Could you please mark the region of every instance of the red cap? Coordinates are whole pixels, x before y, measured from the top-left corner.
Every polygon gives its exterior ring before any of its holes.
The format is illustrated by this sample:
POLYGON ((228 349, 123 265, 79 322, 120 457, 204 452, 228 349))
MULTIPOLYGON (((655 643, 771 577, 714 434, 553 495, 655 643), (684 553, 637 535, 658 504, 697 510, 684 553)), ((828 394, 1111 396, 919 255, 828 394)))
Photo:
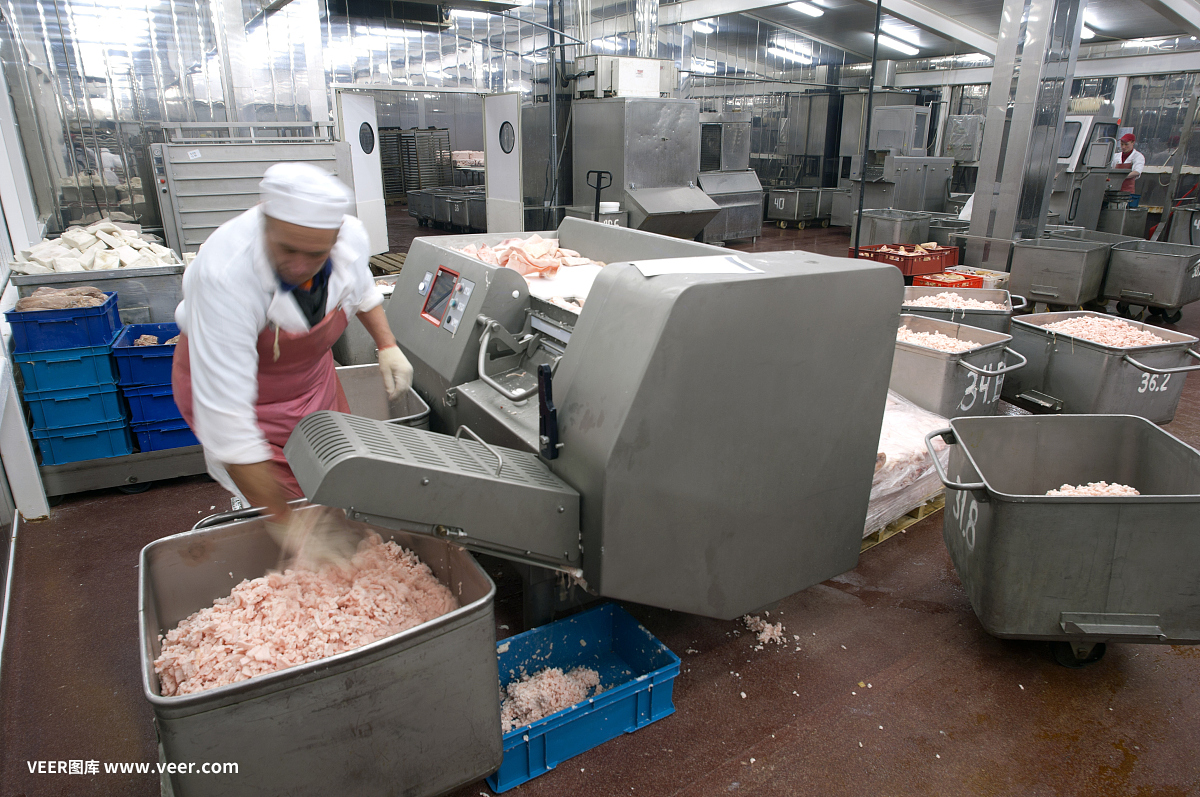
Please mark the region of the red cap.
POLYGON ((1135 142, 1136 140, 1135 136, 1131 133, 1127 133, 1122 136, 1120 140, 1123 142, 1135 142))

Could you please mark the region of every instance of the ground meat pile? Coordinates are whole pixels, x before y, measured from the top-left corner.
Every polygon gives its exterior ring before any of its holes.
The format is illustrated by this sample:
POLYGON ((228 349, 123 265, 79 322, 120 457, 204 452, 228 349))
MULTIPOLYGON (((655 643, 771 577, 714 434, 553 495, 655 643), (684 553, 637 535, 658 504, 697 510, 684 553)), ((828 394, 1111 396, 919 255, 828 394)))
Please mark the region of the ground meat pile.
POLYGON ((1045 325, 1043 328, 1049 331, 1070 335, 1113 347, 1126 348, 1164 344, 1168 341, 1144 329, 1139 328, 1118 319, 1089 316, 1081 316, 1045 325))
POLYGON ((15 310, 23 312, 28 311, 69 309, 101 306, 108 298, 102 291, 93 286, 79 286, 60 290, 47 287, 38 288, 33 294, 18 301, 15 310))
POLYGON ((558 239, 545 239, 535 234, 528 239, 516 238, 506 239, 493 247, 483 244, 478 246, 471 244, 458 251, 490 264, 510 268, 527 277, 552 276, 562 267, 585 265, 605 266, 604 263, 581 256, 579 252, 559 247, 558 239))
MULTIPOLYGON (((157 336, 147 334, 139 336, 134 342, 133 346, 154 346, 159 345, 159 340, 157 336)), ((180 336, 176 335, 163 343, 162 345, 173 345, 178 343, 180 336)))
POLYGON ((533 675, 525 675, 520 680, 510 683, 502 692, 501 718, 502 732, 507 733, 513 729, 527 725, 566 708, 603 691, 599 685, 599 675, 595 670, 584 667, 577 667, 565 673, 561 668, 548 668, 533 675))
POLYGON ((155 662, 163 696, 184 695, 226 685, 351 650, 431 620, 459 607, 456 598, 413 553, 373 535, 362 542, 347 568, 326 565, 318 570, 290 569, 239 583, 228 597, 217 599, 213 606, 194 613, 161 638, 163 650, 155 662))
POLYGON ((971 341, 953 338, 939 332, 918 332, 911 330, 906 326, 901 326, 897 333, 897 340, 921 346, 946 352, 955 353, 965 352, 982 345, 971 341))
POLYGON ((943 292, 921 297, 915 297, 905 301, 905 306, 945 309, 966 309, 1003 311, 1007 309, 1004 304, 964 297, 955 292, 943 292))
POLYGON ((747 629, 757 635, 758 642, 762 645, 773 643, 782 645, 784 643, 782 622, 770 624, 758 616, 745 615, 742 619, 747 629))
POLYGON ((1139 491, 1132 487, 1115 483, 1111 484, 1103 481, 1078 486, 1065 484, 1058 489, 1052 489, 1046 492, 1046 496, 1080 496, 1123 497, 1140 495, 1139 491))
POLYGON ((910 247, 898 244, 894 246, 884 245, 874 251, 890 254, 909 255, 927 254, 931 252, 936 252, 946 248, 941 246, 935 242, 929 242, 921 244, 915 244, 910 247))

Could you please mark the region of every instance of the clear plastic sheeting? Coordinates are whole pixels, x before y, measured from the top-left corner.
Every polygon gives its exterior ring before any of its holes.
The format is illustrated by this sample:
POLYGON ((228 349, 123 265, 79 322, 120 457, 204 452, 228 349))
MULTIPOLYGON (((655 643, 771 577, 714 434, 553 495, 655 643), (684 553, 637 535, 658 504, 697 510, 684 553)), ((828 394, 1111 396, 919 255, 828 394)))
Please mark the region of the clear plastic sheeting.
MULTIPOLYGON (((896 393, 889 391, 881 430, 876 463, 864 532, 864 537, 882 528, 940 493, 943 488, 927 449, 924 437, 931 432, 948 426, 947 419, 919 408, 896 393)), ((935 438, 934 446, 943 465, 947 464, 949 456, 948 448, 940 438, 935 438)))

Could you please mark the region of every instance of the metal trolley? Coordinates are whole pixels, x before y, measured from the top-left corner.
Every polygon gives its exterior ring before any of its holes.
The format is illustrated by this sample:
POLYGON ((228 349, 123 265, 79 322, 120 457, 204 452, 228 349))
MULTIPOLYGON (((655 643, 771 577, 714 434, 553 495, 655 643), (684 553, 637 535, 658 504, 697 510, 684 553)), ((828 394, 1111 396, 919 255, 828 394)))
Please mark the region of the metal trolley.
POLYGON ((1200 300, 1200 246, 1141 240, 1137 239, 1118 243, 1112 247, 1107 274, 1102 292, 1105 299, 1117 299, 1117 312, 1129 318, 1131 305, 1142 306, 1148 309, 1151 315, 1161 316, 1169 323, 1176 323, 1182 318, 1181 306, 1200 300))
POLYGON ((1200 453, 1143 418, 1124 415, 958 417, 925 438, 932 452, 932 439, 939 436, 951 445, 947 469, 932 457, 946 491, 943 538, 970 602, 984 629, 995 637, 1049 641, 1058 662, 1076 668, 1100 660, 1109 641, 1172 644, 1200 644, 1200 603, 1196 599, 1196 584, 1200 582, 1200 453), (1086 497, 1046 496, 1048 490, 1100 481, 1130 485, 1141 493, 1131 497, 1086 497))

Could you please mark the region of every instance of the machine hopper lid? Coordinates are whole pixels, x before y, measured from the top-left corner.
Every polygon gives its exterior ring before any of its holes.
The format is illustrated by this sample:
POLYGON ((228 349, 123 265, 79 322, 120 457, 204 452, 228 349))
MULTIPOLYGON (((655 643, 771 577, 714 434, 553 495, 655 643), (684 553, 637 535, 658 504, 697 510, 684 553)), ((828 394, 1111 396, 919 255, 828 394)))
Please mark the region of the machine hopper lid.
POLYGON ((714 215, 721 209, 700 188, 692 186, 680 186, 664 188, 627 189, 626 194, 631 203, 648 216, 703 213, 714 215))
POLYGON ((740 171, 723 171, 702 173, 699 177, 699 185, 708 195, 754 192, 759 192, 763 190, 757 175, 753 170, 742 170, 740 171))

